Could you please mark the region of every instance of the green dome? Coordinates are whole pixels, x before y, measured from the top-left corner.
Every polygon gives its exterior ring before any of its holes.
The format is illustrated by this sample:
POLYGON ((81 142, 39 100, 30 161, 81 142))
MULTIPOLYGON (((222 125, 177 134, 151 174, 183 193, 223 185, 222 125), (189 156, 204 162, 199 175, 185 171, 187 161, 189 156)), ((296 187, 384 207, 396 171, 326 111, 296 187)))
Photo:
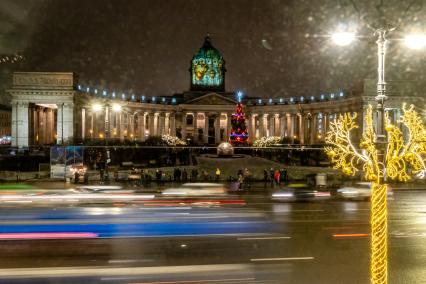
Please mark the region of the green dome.
POLYGON ((211 42, 211 38, 208 36, 206 36, 202 47, 198 50, 197 54, 194 55, 193 60, 196 59, 204 59, 208 58, 215 59, 223 61, 223 59, 221 53, 214 47, 213 46, 211 42))
POLYGON ((211 90, 220 91, 224 91, 224 83, 225 63, 221 54, 212 44, 209 36, 206 36, 205 40, 202 47, 198 51, 192 58, 190 71, 191 73, 191 90, 196 91, 211 90))

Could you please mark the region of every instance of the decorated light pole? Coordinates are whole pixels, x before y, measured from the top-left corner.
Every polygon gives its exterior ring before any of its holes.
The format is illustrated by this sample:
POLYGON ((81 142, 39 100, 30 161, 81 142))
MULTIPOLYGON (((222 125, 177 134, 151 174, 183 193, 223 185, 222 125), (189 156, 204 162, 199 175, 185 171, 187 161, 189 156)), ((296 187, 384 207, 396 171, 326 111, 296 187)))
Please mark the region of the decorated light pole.
MULTIPOLYGON (((376 111, 377 115, 376 128, 373 127, 373 108, 369 106, 364 118, 365 123, 359 149, 355 146, 351 136, 352 130, 359 127, 356 123, 356 114, 344 114, 330 124, 330 129, 327 134, 326 139, 327 146, 325 150, 336 169, 342 169, 344 174, 353 175, 362 167, 365 179, 372 182, 371 211, 370 217, 371 229, 371 256, 370 269, 372 283, 387 283, 387 179, 406 181, 416 175, 423 177, 426 172, 426 130, 419 114, 414 110, 413 106, 407 108, 403 106, 403 115, 400 122, 407 130, 408 136, 405 140, 402 132, 397 126, 390 123, 385 112, 386 91, 385 72, 385 61, 387 40, 386 35, 393 29, 378 29, 374 32, 377 37, 378 55, 378 76, 376 102, 376 111)), ((355 35, 348 33, 333 34, 333 40, 340 45, 350 44, 355 35)), ((425 44, 425 38, 418 37, 425 44)))

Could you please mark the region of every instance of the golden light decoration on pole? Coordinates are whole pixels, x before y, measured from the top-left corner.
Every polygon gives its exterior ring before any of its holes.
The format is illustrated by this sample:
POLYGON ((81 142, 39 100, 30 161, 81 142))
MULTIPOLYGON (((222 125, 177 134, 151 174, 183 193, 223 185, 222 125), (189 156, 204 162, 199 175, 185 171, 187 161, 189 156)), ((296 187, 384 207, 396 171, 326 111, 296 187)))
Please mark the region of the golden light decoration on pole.
POLYGON ((363 132, 360 144, 361 151, 353 144, 351 135, 353 130, 359 127, 356 123, 357 114, 344 114, 330 124, 330 129, 325 139, 328 145, 325 149, 335 169, 341 169, 344 174, 354 176, 362 167, 365 179, 372 182, 371 213, 371 273, 372 283, 387 283, 387 189, 386 178, 404 182, 411 179, 415 176, 421 178, 425 177, 426 171, 426 129, 419 114, 415 111, 413 106, 408 107, 403 106, 403 115, 400 121, 407 130, 407 138, 404 139, 403 132, 395 125, 390 123, 385 115, 385 130, 387 134, 387 145, 384 153, 381 152, 377 143, 377 136, 373 127, 373 112, 370 104, 364 117, 366 126, 363 132), (383 158, 379 157, 384 154, 383 158))
MULTIPOLYGON (((403 106, 404 115, 401 122, 409 131, 408 141, 405 141, 400 129, 394 125, 389 123, 384 106, 387 99, 385 76, 385 60, 388 40, 386 36, 396 28, 380 28, 375 30, 374 34, 377 38, 377 93, 375 97, 376 105, 375 109, 376 115, 375 123, 377 132, 373 129, 373 113, 371 105, 367 110, 365 117, 365 127, 360 144, 361 152, 356 148, 351 140, 351 131, 359 126, 355 122, 356 114, 343 114, 333 123, 326 137, 326 141, 330 146, 325 149, 335 168, 341 168, 344 174, 353 175, 358 171, 358 167, 362 164, 366 179, 372 182, 371 211, 371 260, 370 267, 372 284, 387 283, 387 178, 404 181, 412 177, 407 171, 408 164, 412 173, 424 177, 426 172, 424 158, 426 147, 426 131, 419 115, 411 106, 408 110, 403 106)), ((419 34, 405 37, 405 42, 408 47, 414 49, 419 49, 426 46, 426 36, 419 34)), ((348 32, 344 33, 340 32, 330 37, 338 45, 343 46, 352 43, 356 35, 348 32)))

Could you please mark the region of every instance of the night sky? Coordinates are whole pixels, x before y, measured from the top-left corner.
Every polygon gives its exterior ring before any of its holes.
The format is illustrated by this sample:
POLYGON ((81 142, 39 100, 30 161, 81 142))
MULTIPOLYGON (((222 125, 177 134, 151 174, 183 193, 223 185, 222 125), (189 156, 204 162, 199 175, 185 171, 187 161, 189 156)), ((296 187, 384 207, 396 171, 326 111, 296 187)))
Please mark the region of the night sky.
MULTIPOLYGON (((221 51, 226 63, 226 91, 243 90, 248 96, 275 97, 301 95, 313 95, 359 86, 363 78, 375 78, 376 66, 376 45, 368 25, 375 27, 386 24, 397 25, 398 29, 392 38, 399 38, 407 31, 426 31, 426 8, 423 1, 400 1, 296 0, 292 1, 278 0, 137 0, 133 1, 93 0, 1 0, 0 7, 2 16, 0 22, 0 53, 5 54, 20 52, 26 57, 21 63, 0 65, 4 89, 10 81, 10 71, 71 71, 78 74, 80 83, 108 89, 150 96, 169 95, 189 89, 189 68, 191 58, 202 44, 206 34, 211 33, 213 45, 221 51), (345 48, 334 46, 326 36, 335 30, 347 28, 368 36, 345 48)), ((416 80, 424 88, 426 51, 409 51, 397 40, 389 45, 387 72, 388 79, 416 80)))

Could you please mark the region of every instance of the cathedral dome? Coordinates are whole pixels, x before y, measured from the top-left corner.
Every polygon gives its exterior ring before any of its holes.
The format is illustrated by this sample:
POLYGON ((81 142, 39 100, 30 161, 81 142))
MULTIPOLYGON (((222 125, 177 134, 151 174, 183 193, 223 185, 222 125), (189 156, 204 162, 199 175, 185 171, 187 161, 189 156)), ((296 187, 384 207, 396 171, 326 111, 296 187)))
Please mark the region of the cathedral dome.
POLYGON ((206 35, 203 45, 193 57, 191 61, 191 66, 190 70, 191 76, 191 91, 224 91, 224 84, 225 62, 220 52, 212 45, 210 37, 206 35))

